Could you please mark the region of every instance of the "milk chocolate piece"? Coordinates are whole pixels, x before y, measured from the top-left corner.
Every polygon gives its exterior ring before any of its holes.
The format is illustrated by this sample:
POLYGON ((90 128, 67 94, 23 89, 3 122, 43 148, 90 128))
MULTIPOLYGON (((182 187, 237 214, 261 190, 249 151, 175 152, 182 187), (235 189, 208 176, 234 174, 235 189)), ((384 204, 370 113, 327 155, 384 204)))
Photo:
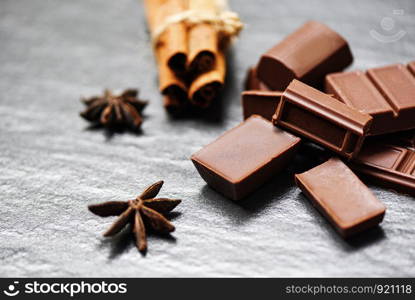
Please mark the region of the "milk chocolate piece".
POLYGON ((404 147, 373 142, 375 143, 365 143, 360 153, 350 164, 351 168, 357 171, 378 184, 399 192, 415 195, 415 151, 404 147))
POLYGON ((293 80, 284 92, 281 99, 273 119, 273 124, 286 128, 295 133, 309 139, 350 159, 358 154, 360 149, 369 128, 372 118, 368 115, 351 108, 330 96, 319 91, 297 80, 293 80))
POLYGON ((409 70, 402 64, 393 65, 374 69, 369 69, 367 73, 371 80, 388 102, 393 110, 397 119, 401 122, 398 122, 400 126, 399 130, 415 128, 415 78, 409 70))
POLYGON ((326 92, 334 95, 334 97, 346 104, 364 113, 370 114, 374 119, 369 132, 370 135, 376 135, 405 130, 415 128, 415 78, 408 68, 400 64, 383 67, 374 69, 370 69, 366 72, 359 71, 343 73, 331 74, 326 77, 326 92))
POLYGON ((290 161, 300 143, 300 139, 273 126, 272 123, 259 116, 253 116, 248 119, 236 127, 226 132, 216 140, 192 155, 191 159, 203 179, 215 190, 229 198, 235 200, 240 200, 252 192, 264 183, 271 177, 283 169, 290 161))
POLYGON ((259 115, 268 120, 271 121, 272 117, 275 112, 279 102, 281 98, 282 92, 270 91, 260 91, 252 90, 250 91, 246 91, 242 93, 242 103, 244 119, 246 119, 254 114, 259 115))
POLYGON ((323 86, 325 74, 341 71, 353 62, 353 57, 347 42, 337 33, 321 23, 311 21, 306 23, 296 31, 288 36, 282 41, 265 53, 261 58, 257 68, 258 78, 274 90, 284 90, 293 79, 298 79, 303 82, 318 88, 323 86))
POLYGON ((247 76, 245 80, 245 90, 254 90, 267 91, 271 91, 271 89, 257 77, 257 72, 256 67, 252 67, 248 70, 247 75, 247 76))
POLYGON ((327 218, 341 235, 346 238, 352 235, 377 225, 383 220, 386 208, 347 166, 339 158, 331 158, 326 162, 304 173, 295 175, 296 184, 302 191, 312 202, 315 207, 327 218))

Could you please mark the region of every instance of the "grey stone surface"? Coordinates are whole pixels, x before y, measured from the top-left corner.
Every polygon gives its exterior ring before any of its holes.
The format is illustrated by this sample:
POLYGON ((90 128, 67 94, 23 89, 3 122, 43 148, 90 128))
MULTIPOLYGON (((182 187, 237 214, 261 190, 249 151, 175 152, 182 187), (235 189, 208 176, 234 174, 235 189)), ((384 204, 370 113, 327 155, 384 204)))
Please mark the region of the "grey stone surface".
POLYGON ((83 0, 69 1, 47 0, 1 0, 0 6, 0 276, 354 276, 415 276, 415 203, 413 198, 370 186, 388 210, 382 226, 345 243, 314 209, 293 183, 293 172, 313 165, 313 159, 300 156, 289 170, 278 176, 247 200, 237 204, 224 198, 206 186, 189 160, 191 154, 226 130, 239 123, 242 118, 239 96, 246 69, 256 62, 261 53, 309 19, 322 21, 337 30, 350 42, 355 58, 352 70, 413 60, 415 51, 415 1, 304 1, 296 0, 262 1, 234 0, 231 5, 248 25, 229 55, 229 76, 222 102, 214 118, 171 120, 163 110, 157 88, 156 71, 146 29, 142 3, 132 0, 83 0), (160 195, 184 199, 173 219, 177 230, 170 239, 150 236, 148 254, 144 258, 137 252, 128 233, 112 239, 103 239, 100 235, 113 221, 92 215, 85 207, 91 203, 135 197, 146 185, 163 178, 166 183, 160 195), (100 93, 106 87, 117 90, 129 87, 141 87, 141 96, 152 101, 145 111, 146 117, 142 135, 123 133, 111 134, 102 130, 92 130, 77 114, 82 108, 78 98, 100 93), (381 43, 370 36, 371 28, 387 36, 399 30, 405 30, 407 35, 393 43, 381 43), (383 17, 391 17, 397 23, 389 33, 380 27, 383 17))

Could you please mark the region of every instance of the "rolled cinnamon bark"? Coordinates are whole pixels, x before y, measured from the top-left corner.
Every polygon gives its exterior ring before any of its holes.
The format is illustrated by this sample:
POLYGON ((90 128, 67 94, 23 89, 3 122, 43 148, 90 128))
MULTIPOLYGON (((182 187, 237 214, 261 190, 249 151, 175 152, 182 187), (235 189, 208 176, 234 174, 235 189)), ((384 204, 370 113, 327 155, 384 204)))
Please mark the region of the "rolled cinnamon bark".
POLYGON ((187 10, 188 9, 186 0, 145 0, 145 8, 150 31, 153 37, 156 38, 155 48, 156 56, 159 56, 158 64, 169 66, 174 72, 181 73, 185 72, 186 68, 187 56, 188 49, 187 44, 187 31, 186 24, 182 23, 172 23, 157 37, 159 26, 162 26, 170 16, 176 15, 187 10))
MULTIPOLYGON (((154 49, 158 66, 159 82, 159 90, 164 95, 163 100, 163 104, 166 109, 173 114, 182 110, 187 100, 187 87, 183 79, 179 77, 176 73, 185 73, 187 54, 187 30, 184 24, 180 23, 170 25, 159 37, 154 49)), ((186 0, 145 0, 145 5, 148 23, 152 35, 162 23, 170 16, 181 12, 187 9, 186 0)))
POLYGON ((187 94, 183 94, 181 90, 177 89, 174 89, 167 94, 163 96, 163 105, 165 108, 171 115, 176 116, 180 115, 184 112, 185 112, 188 107, 187 94))
MULTIPOLYGON (((213 69, 218 51, 218 33, 216 28, 212 24, 204 23, 199 23, 189 27, 188 35, 188 69, 194 73, 202 73, 213 69)), ((214 18, 218 12, 217 1, 215 0, 189 0, 189 9, 205 16, 214 18)))
MULTIPOLYGON (((173 72, 168 66, 167 64, 158 64, 159 82, 159 86, 160 92, 164 95, 163 102, 164 107, 171 113, 175 113, 182 110, 188 101, 187 98, 188 90, 184 80, 173 72)), ((164 52, 158 52, 159 55, 164 55, 164 52)), ((163 61, 163 58, 157 59, 163 61)))
POLYGON ((204 108, 208 107, 211 103, 218 95, 224 84, 226 68, 225 56, 222 52, 218 52, 214 67, 212 70, 201 74, 193 80, 189 88, 189 92, 188 93, 190 101, 195 105, 204 108))

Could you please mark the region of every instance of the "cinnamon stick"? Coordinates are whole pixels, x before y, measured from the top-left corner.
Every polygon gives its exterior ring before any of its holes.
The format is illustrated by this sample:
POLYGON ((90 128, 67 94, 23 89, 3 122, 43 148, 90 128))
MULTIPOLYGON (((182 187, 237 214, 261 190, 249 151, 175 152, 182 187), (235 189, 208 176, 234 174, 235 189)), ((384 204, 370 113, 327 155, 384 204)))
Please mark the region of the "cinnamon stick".
MULTIPOLYGON (((174 113, 181 110, 187 100, 187 87, 183 79, 178 76, 177 73, 183 73, 186 67, 187 53, 187 30, 185 25, 181 23, 171 25, 161 34, 155 47, 155 54, 158 66, 159 82, 159 90, 164 95, 163 100, 163 105, 169 112, 174 113)), ((146 13, 150 30, 153 34, 161 24, 170 16, 174 14, 179 13, 187 8, 185 0, 145 0, 146 13)))
POLYGON ((225 56, 223 52, 221 51, 217 53, 217 58, 215 62, 214 68, 210 71, 201 74, 197 77, 194 80, 190 85, 188 95, 190 100, 193 104, 198 106, 204 108, 208 107, 211 103, 218 95, 224 84, 226 68, 225 56))
MULTIPOLYGON (((187 31, 186 24, 182 23, 171 23, 156 39, 155 50, 159 59, 158 64, 165 65, 172 69, 174 72, 181 73, 185 72, 187 59, 187 31)), ((160 28, 159 27, 171 16, 176 15, 185 11, 188 9, 187 0, 145 0, 145 5, 148 24, 153 37, 160 28)))
MULTIPOLYGON (((218 33, 216 28, 212 24, 204 23, 199 23, 189 27, 188 33, 188 69, 194 73, 202 73, 213 69, 218 51, 218 33)), ((217 1, 215 0, 189 0, 189 9, 203 15, 214 18, 218 12, 217 1)))
POLYGON ((167 90, 163 97, 163 105, 168 112, 173 115, 177 115, 183 113, 181 112, 185 111, 188 105, 187 93, 179 88, 178 88, 174 86, 167 90))
MULTIPOLYGON (((181 110, 185 105, 186 102, 188 102, 187 99, 188 90, 184 80, 177 75, 165 64, 158 64, 159 82, 159 88, 161 92, 164 96, 163 101, 164 106, 169 112, 174 113, 181 110)), ((164 55, 164 52, 159 52, 158 55, 164 55)), ((157 60, 164 60, 161 58, 157 60)))

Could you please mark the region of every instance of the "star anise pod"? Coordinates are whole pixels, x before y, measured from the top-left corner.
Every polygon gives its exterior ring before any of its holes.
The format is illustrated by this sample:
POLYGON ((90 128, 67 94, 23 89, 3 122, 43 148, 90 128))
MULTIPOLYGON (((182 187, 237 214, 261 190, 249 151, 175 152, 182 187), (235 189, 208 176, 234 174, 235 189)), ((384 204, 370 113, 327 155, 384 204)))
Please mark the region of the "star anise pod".
POLYGON ((121 95, 115 96, 109 90, 105 90, 103 96, 95 96, 88 99, 80 99, 86 106, 86 110, 79 114, 85 119, 91 122, 99 123, 108 127, 121 126, 126 126, 133 130, 137 130, 140 128, 143 121, 141 113, 147 104, 148 103, 137 98, 138 94, 138 90, 134 89, 126 89, 121 95))
POLYGON ((164 181, 158 181, 150 186, 140 195, 135 200, 121 201, 111 201, 93 205, 89 205, 88 208, 91 212, 101 217, 114 216, 119 216, 109 229, 103 235, 106 237, 115 235, 119 232, 129 223, 131 223, 136 240, 136 246, 140 252, 145 252, 147 248, 146 229, 146 225, 153 229, 156 233, 165 234, 175 231, 174 225, 163 216, 174 209, 177 205, 181 203, 180 199, 159 198, 155 198, 163 185, 164 181))

